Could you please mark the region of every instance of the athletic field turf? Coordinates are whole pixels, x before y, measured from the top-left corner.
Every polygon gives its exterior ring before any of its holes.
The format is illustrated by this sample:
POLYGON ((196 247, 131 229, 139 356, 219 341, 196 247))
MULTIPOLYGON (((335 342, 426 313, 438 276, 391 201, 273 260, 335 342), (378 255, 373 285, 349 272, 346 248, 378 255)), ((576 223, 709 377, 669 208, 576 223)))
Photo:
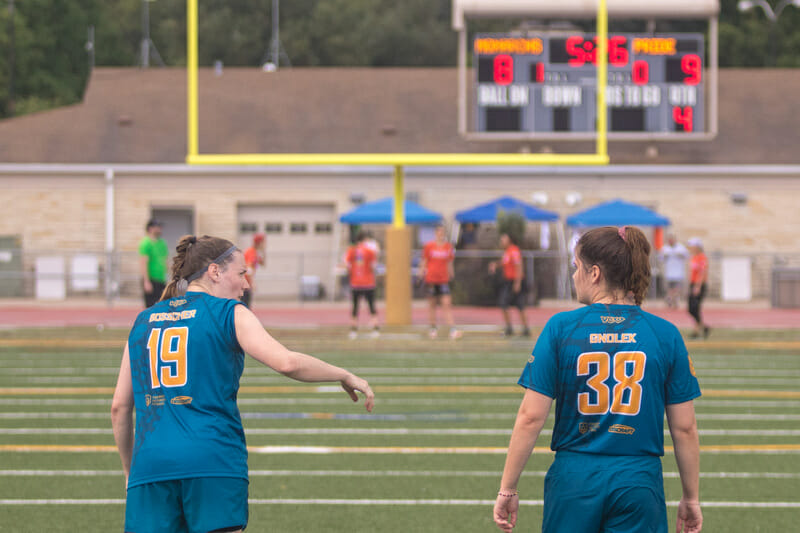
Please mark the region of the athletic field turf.
MULTIPOLYGON (((377 394, 377 407, 370 416, 334 385, 308 385, 290 381, 250 360, 244 373, 240 400, 250 451, 250 532, 496 532, 490 516, 511 429, 522 392, 515 384, 534 340, 501 340, 487 333, 473 333, 458 341, 423 339, 424 329, 385 333, 381 339, 345 340, 343 330, 272 331, 285 344, 346 367, 369 379, 377 394)), ((51 329, 0 332, 0 532, 105 532, 122 530, 124 485, 110 427, 109 410, 125 333, 119 330, 51 329)), ((728 331, 716 330, 709 341, 688 344, 705 396, 696 402, 701 439, 702 493, 706 532, 796 531, 800 514, 800 331, 728 331)), ((551 460, 548 428, 543 434, 521 482, 522 506, 517 531, 538 531, 541 519, 543 475, 551 460)), ((663 460, 671 529, 680 492, 674 459, 669 450, 663 460)))

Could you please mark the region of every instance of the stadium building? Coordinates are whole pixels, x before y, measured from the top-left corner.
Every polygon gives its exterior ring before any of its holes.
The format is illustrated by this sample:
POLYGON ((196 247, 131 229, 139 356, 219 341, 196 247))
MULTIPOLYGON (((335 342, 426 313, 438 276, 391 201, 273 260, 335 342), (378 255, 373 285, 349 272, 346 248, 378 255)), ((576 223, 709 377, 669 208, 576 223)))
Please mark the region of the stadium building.
MULTIPOLYGON (((350 234, 338 218, 361 202, 392 195, 392 168, 353 166, 189 166, 184 163, 187 150, 186 74, 183 69, 98 68, 93 71, 81 104, 0 121, 0 179, 4 208, 0 220, 0 245, 5 272, 24 271, 24 277, 5 276, 0 296, 33 295, 39 257, 62 257, 67 278, 75 267, 98 277, 98 284, 67 284, 66 292, 99 293, 114 271, 116 293, 138 294, 135 254, 147 220, 154 216, 165 221, 165 236, 172 242, 187 232, 225 236, 245 248, 254 232, 266 232, 268 265, 262 274, 261 296, 298 296, 302 276, 315 276, 329 296, 336 291, 337 265, 350 234), (73 258, 97 258, 81 263, 73 258)), ((745 257, 749 270, 739 274, 752 288, 744 298, 771 298, 776 268, 800 266, 800 209, 800 158, 795 140, 797 123, 792 95, 800 93, 800 79, 793 70, 722 69, 719 73, 719 132, 713 140, 702 141, 609 142, 610 166, 407 167, 404 190, 409 197, 452 222, 455 212, 506 194, 558 213, 561 219, 603 201, 619 198, 644 205, 671 219, 670 228, 682 241, 693 235, 702 238, 714 264, 711 294, 724 297, 724 259, 745 257)), ((457 71, 453 68, 297 68, 266 72, 259 69, 227 68, 221 70, 201 69, 199 79, 200 153, 590 153, 594 148, 592 141, 471 141, 457 133, 457 71)))

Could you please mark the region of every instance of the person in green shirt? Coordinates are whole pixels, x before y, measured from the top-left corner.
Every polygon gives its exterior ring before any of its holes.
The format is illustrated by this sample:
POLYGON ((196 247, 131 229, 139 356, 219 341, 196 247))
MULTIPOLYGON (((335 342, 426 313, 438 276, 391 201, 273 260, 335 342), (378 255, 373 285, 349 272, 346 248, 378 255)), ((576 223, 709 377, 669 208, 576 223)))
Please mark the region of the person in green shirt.
POLYGON ((151 218, 146 225, 147 235, 139 243, 140 267, 140 273, 142 277, 145 306, 149 308, 159 301, 166 284, 167 270, 168 248, 166 242, 162 237, 162 222, 151 218))

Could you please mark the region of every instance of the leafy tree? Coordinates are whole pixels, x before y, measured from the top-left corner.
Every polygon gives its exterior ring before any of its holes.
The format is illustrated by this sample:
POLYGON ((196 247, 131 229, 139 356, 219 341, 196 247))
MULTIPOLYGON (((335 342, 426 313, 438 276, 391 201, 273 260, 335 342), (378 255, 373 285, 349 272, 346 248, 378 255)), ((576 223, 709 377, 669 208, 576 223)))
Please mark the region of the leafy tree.
MULTIPOLYGON (((80 101, 89 72, 86 44, 89 25, 95 28, 94 58, 97 66, 134 66, 140 64, 143 1, 148 1, 151 39, 167 67, 186 65, 186 0, 16 0, 12 32, 8 31, 10 22, 8 9, 0 8, 0 117, 10 115, 11 63, 14 57, 14 105, 16 115, 80 101)), ((280 5, 280 40, 293 66, 455 66, 457 37, 451 28, 451 0, 284 0, 280 5)), ((745 13, 737 11, 738 0, 720 0, 719 46, 721 67, 761 67, 773 63, 779 67, 800 68, 800 9, 789 5, 773 23, 758 6, 745 13)), ((218 59, 231 66, 258 66, 267 58, 271 37, 272 0, 199 0, 200 64, 208 67, 218 59)), ((656 32, 707 32, 707 25, 702 21, 658 20, 656 32)), ((470 21, 470 32, 502 32, 525 24, 517 19, 487 20, 470 21)), ((610 31, 644 31, 644 21, 611 19, 610 31)), ((573 26, 593 32, 593 21, 574 21, 573 26)), ((768 0, 775 7, 779 0, 768 0)))
POLYGON ((497 219, 497 227, 498 235, 507 234, 514 244, 522 245, 525 236, 526 222, 524 216, 516 212, 509 212, 499 211, 497 219))
MULTIPOLYGON (((4 108, 10 112, 9 95, 11 91, 10 58, 12 54, 14 67, 13 106, 17 113, 30 112, 74 102, 80 98, 89 68, 85 48, 93 0, 81 0, 69 2, 51 2, 47 0, 28 0, 15 3, 13 42, 10 35, 6 34, 3 44, 7 53, 3 64, 4 108)), ((5 10, 4 18, 0 23, 7 27, 9 22, 9 10, 5 10)))

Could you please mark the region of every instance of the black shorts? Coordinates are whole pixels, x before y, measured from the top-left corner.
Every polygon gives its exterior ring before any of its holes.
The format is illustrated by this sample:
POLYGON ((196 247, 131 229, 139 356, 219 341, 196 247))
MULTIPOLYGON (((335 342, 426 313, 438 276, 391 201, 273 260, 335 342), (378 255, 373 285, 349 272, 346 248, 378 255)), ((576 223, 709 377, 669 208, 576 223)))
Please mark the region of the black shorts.
POLYGON ((352 317, 357 317, 358 313, 359 302, 361 298, 366 299, 368 304, 371 316, 376 314, 374 301, 375 289, 373 288, 368 289, 354 288, 352 290, 352 317))
POLYGON ((251 303, 252 299, 252 290, 250 289, 245 289, 242 296, 240 300, 246 307, 250 308, 251 303))
POLYGON ((150 279, 153 289, 153 291, 149 293, 145 292, 144 295, 145 307, 148 308, 152 306, 159 301, 164 290, 166 285, 162 282, 150 279))
POLYGON ((524 278, 521 283, 520 292, 514 292, 513 289, 514 280, 504 280, 499 289, 498 298, 498 306, 503 309, 506 309, 511 306, 516 307, 521 310, 524 309, 527 296, 527 288, 524 278))
POLYGON ((430 297, 437 297, 450 294, 450 288, 448 283, 434 284, 436 283, 426 283, 425 287, 426 289, 426 294, 430 297))

